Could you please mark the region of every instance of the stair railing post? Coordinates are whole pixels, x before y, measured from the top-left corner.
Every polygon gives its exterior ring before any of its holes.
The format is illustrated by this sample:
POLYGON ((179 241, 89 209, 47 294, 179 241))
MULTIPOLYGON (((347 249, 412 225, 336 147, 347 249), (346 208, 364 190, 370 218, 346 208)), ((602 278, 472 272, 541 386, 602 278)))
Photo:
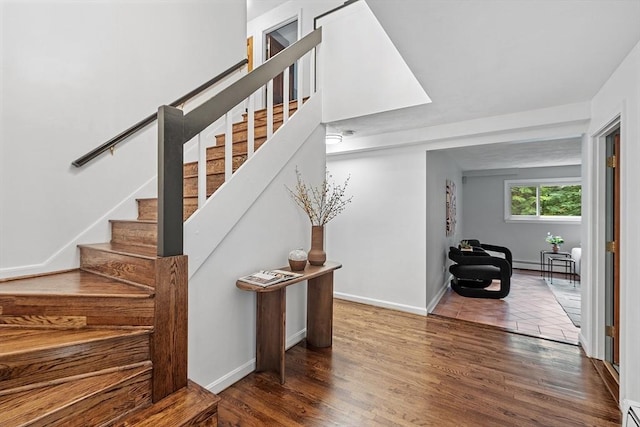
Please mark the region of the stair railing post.
POLYGON ((317 67, 317 63, 319 63, 317 56, 320 54, 320 49, 313 48, 311 52, 310 59, 310 94, 308 95, 312 95, 317 92, 319 79, 322 77, 318 71, 317 67))
POLYGON ((225 182, 229 181, 233 173, 233 117, 231 111, 228 111, 225 116, 226 123, 225 125, 226 129, 225 134, 225 161, 224 165, 225 177, 225 182))
POLYGON ((247 130, 247 154, 248 158, 254 154, 255 140, 255 92, 248 97, 248 106, 247 117, 248 121, 247 130))
POLYGON ((283 124, 287 122, 289 118, 289 103, 290 99, 289 95, 290 87, 289 81, 290 75, 290 67, 287 67, 283 72, 283 95, 282 106, 283 124))
POLYGON ((274 104, 273 106, 274 100, 274 92, 273 94, 274 89, 273 78, 267 84, 267 99, 266 104, 267 112, 266 135, 267 139, 271 138, 273 134, 273 128, 274 104))
POLYGON ((158 111, 158 238, 157 242, 158 256, 163 257, 183 255, 183 170, 184 116, 182 110, 165 105, 160 107, 158 111))
POLYGON ((304 60, 305 56, 302 56, 297 62, 298 83, 297 92, 297 109, 301 108, 302 104, 304 87, 304 78, 305 74, 304 65, 304 60))
POLYGON ((161 106, 158 111, 158 241, 156 266, 154 331, 151 340, 151 360, 153 365, 152 384, 152 401, 156 402, 187 385, 187 351, 188 333, 187 329, 188 317, 187 307, 188 295, 188 270, 187 257, 183 255, 183 173, 184 116, 182 110, 168 106, 161 106))
POLYGON ((207 151, 206 142, 202 131, 198 136, 198 166, 197 170, 198 196, 198 209, 201 209, 206 201, 207 196, 206 193, 207 165, 207 151))

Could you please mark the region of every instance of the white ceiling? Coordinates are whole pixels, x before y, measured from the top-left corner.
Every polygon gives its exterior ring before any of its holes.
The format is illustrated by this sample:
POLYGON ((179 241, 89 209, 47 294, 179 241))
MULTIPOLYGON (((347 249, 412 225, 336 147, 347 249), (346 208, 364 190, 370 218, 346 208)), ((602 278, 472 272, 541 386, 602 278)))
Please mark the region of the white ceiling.
MULTIPOLYGON (((640 0, 365 0, 418 80, 433 102, 429 104, 330 123, 335 130, 354 130, 358 136, 384 133, 411 128, 418 128, 588 101, 593 97, 640 38, 640 0)), ((450 150, 464 169, 488 169, 496 164, 520 167, 524 165, 579 164, 580 154, 579 143, 574 142, 497 145, 450 150)), ((250 18, 282 3, 278 0, 248 0, 250 18)))
POLYGON ((573 138, 519 143, 508 143, 481 145, 443 150, 463 171, 513 168, 522 168, 577 165, 581 164, 581 138, 573 138))
POLYGON ((405 0, 401 1, 365 0, 433 102, 429 104, 373 117, 353 120, 353 128, 364 126, 375 128, 375 133, 410 127, 422 127, 587 101, 593 97, 640 38, 640 0, 405 0))

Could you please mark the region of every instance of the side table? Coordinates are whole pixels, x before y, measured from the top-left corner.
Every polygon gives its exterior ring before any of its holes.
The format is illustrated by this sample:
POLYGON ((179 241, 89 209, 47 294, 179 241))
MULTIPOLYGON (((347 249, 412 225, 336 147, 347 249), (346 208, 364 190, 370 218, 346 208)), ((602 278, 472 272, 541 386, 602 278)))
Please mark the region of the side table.
MULTIPOLYGON (((306 337, 307 343, 314 347, 330 347, 332 343, 333 291, 333 271, 342 267, 340 263, 327 261, 324 266, 315 266, 307 265, 302 272, 303 276, 266 287, 249 284, 238 280, 235 285, 241 290, 256 292, 257 296, 256 319, 256 372, 272 370, 279 374, 281 383, 285 383, 286 301, 286 287, 308 280, 307 295, 307 328, 306 337)), ((290 270, 286 267, 280 270, 290 270)))
POLYGON ((551 250, 540 250, 540 275, 544 278, 548 277, 548 272, 549 274, 547 263, 545 259, 547 255, 555 255, 567 257, 571 257, 571 252, 565 252, 561 251, 555 252, 551 250))

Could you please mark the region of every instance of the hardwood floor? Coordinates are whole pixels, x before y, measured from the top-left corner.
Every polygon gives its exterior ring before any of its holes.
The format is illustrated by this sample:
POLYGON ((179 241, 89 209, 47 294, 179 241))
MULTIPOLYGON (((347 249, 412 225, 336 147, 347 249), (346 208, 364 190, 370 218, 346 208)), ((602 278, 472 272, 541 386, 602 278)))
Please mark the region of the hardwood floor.
POLYGON ((219 422, 221 426, 381 426, 406 425, 451 426, 619 426, 621 419, 619 411, 589 359, 576 346, 510 333, 496 328, 438 316, 425 317, 334 299, 334 347, 326 349, 309 349, 303 341, 286 353, 286 383, 281 385, 277 376, 271 373, 253 373, 220 393, 219 422))

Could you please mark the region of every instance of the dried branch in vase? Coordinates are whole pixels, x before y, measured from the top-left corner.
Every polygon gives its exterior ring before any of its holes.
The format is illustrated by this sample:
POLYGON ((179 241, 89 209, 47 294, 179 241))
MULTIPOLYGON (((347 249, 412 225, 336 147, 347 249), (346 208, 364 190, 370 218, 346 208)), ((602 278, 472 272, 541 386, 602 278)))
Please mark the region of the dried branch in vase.
POLYGON ((300 172, 296 167, 297 184, 293 190, 286 187, 294 201, 308 216, 312 225, 317 226, 323 226, 342 212, 351 201, 353 196, 346 198, 346 189, 351 176, 347 178, 342 186, 336 184, 331 180, 332 176, 327 169, 325 173, 325 178, 320 186, 316 187, 307 186, 303 180, 300 172))

